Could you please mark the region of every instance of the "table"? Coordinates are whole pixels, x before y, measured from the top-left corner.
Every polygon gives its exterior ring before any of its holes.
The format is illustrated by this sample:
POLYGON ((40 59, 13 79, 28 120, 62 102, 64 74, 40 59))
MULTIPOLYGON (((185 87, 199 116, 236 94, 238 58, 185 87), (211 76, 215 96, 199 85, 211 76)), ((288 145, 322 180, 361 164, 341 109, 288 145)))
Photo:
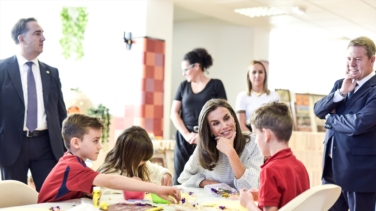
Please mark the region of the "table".
MULTIPOLYGON (((92 200, 87 198, 83 198, 79 199, 75 199, 61 202, 47 203, 29 205, 6 208, 0 209, 0 211, 40 211, 53 207, 59 206, 64 211, 98 211, 98 208, 94 208, 92 204, 92 200)), ((219 204, 224 203, 225 206, 229 204, 233 207, 238 205, 239 209, 232 209, 235 210, 247 210, 241 207, 238 200, 233 200, 221 197, 218 197, 210 193, 206 190, 202 188, 195 188, 179 186, 175 186, 185 193, 192 192, 195 197, 198 204, 213 204, 217 203, 219 204)), ((122 194, 111 194, 109 195, 102 195, 101 200, 109 204, 115 204, 124 201, 122 194)), ((173 211, 177 209, 173 206, 163 205, 153 204, 159 206, 163 206, 165 211, 173 211)), ((208 208, 209 210, 213 210, 213 208, 208 208)), ((185 210, 190 210, 189 208, 185 210)))

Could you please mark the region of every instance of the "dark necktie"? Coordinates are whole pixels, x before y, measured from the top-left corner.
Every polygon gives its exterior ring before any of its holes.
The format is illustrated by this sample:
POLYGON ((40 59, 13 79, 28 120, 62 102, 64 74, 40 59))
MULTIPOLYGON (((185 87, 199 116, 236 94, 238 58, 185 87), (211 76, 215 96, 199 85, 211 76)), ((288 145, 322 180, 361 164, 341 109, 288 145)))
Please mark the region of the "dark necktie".
POLYGON ((354 90, 353 89, 350 93, 349 91, 348 98, 349 100, 353 95, 357 86, 359 85, 356 83, 354 90))
POLYGON ((37 105, 37 95, 36 84, 32 69, 33 62, 30 61, 26 63, 28 65, 27 80, 27 87, 28 99, 27 112, 26 127, 30 130, 28 131, 33 132, 37 127, 37 118, 38 114, 37 105))

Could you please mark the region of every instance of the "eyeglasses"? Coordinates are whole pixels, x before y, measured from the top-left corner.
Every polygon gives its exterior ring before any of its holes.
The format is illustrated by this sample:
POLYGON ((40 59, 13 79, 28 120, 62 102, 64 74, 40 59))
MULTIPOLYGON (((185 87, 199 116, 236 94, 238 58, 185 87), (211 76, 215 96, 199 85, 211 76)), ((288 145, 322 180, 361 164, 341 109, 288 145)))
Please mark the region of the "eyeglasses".
POLYGON ((181 70, 184 72, 188 71, 188 70, 194 66, 196 64, 192 64, 187 67, 181 70))

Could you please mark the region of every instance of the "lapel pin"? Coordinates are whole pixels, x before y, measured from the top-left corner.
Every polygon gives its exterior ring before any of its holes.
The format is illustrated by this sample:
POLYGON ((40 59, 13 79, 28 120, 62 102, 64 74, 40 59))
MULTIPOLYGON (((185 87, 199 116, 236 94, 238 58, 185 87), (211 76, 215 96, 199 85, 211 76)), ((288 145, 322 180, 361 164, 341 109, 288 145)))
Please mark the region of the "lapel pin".
POLYGON ((48 71, 45 72, 48 74, 50 74, 50 72, 48 71))

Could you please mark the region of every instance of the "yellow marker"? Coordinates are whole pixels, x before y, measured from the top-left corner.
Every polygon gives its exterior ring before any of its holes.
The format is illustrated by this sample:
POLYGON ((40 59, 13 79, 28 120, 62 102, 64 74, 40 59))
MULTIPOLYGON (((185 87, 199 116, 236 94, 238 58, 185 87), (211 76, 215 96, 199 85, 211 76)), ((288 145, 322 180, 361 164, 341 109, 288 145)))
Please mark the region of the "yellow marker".
POLYGON ((100 187, 94 187, 93 190, 93 203, 94 207, 98 208, 100 204, 101 191, 100 187))

